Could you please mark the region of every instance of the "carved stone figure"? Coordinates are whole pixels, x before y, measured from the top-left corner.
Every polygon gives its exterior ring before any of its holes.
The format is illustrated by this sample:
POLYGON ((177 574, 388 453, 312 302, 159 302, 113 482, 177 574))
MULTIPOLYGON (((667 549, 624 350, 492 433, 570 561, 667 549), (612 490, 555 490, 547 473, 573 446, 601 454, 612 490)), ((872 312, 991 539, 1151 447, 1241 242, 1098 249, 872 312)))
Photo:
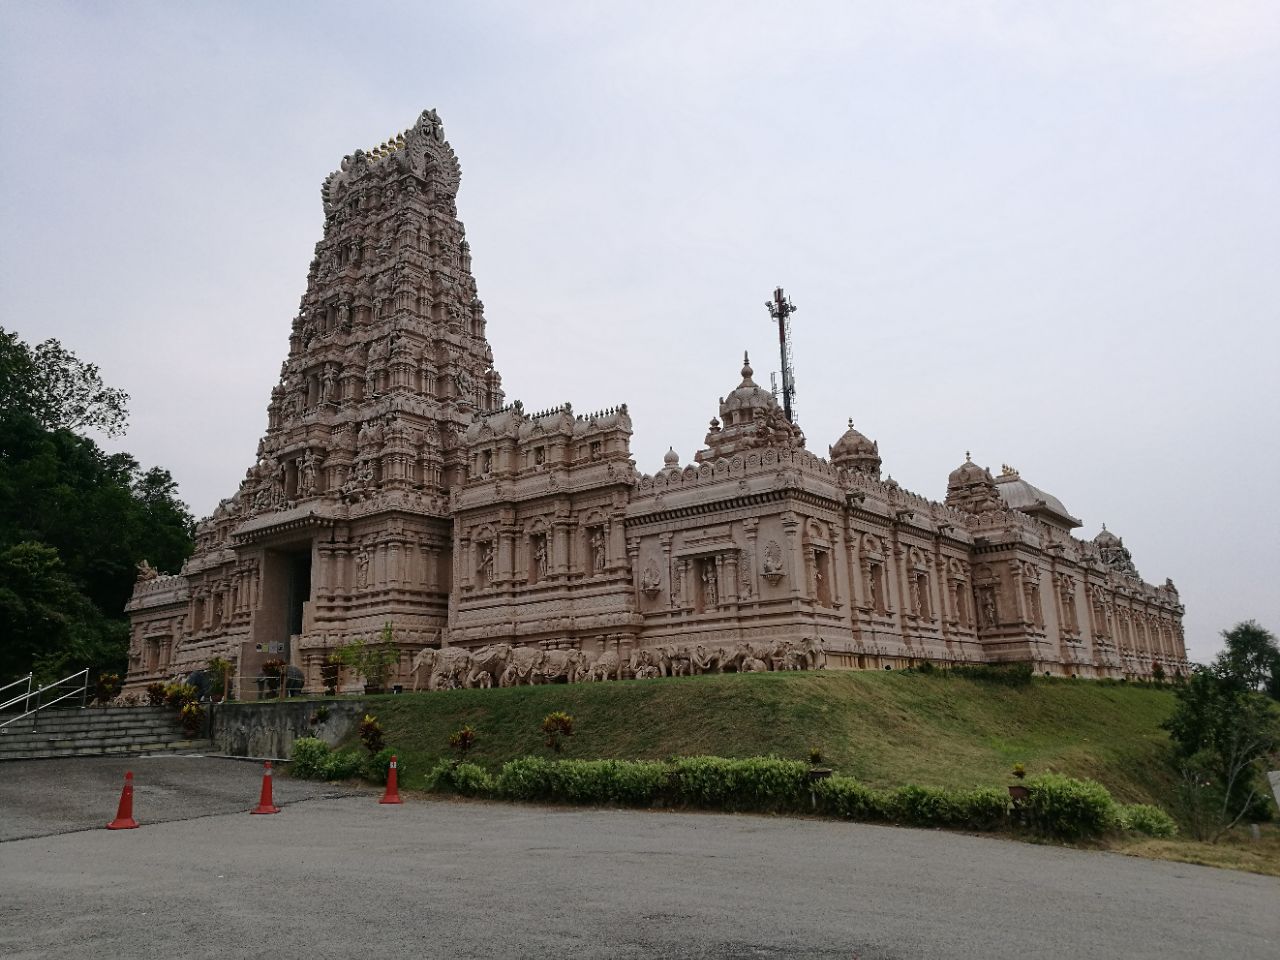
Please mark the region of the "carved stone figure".
POLYGON ((981 589, 979 595, 980 599, 981 625, 985 628, 995 628, 999 622, 999 618, 996 594, 994 588, 988 586, 981 589))
POLYGON ((545 535, 536 535, 533 539, 533 555, 536 578, 541 581, 546 579, 548 572, 548 559, 547 540, 545 535))
POLYGON ((146 582, 154 580, 159 576, 159 572, 144 558, 136 564, 137 573, 136 582, 146 582))
POLYGON ((651 561, 646 567, 641 582, 641 589, 644 594, 651 598, 657 597, 661 590, 661 576, 656 564, 651 561))
POLYGON ((718 590, 718 581, 714 562, 705 561, 702 566, 701 580, 702 578, 704 603, 707 608, 713 608, 719 605, 718 590))
POLYGON ((766 546, 764 553, 761 572, 772 584, 776 584, 784 574, 784 568, 782 550, 777 541, 771 539, 766 546))
POLYGON ((606 542, 603 530, 597 527, 593 529, 590 536, 591 554, 591 567, 597 573, 604 572, 606 565, 606 542))
POLYGON ((368 553, 362 547, 357 554, 355 559, 356 565, 356 588, 362 591, 368 587, 369 579, 369 566, 370 558, 368 553))

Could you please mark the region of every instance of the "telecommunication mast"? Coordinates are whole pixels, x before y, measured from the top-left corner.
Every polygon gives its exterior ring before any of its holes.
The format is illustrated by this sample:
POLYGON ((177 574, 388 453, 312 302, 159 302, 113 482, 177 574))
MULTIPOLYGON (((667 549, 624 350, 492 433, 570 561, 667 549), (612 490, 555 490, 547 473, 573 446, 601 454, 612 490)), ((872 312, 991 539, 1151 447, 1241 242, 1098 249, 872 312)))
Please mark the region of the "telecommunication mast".
POLYGON ((793 354, 790 324, 790 316, 797 310, 780 286, 775 289, 772 300, 765 302, 771 317, 778 325, 781 362, 782 396, 784 414, 789 422, 795 423, 795 382, 793 364, 793 354))

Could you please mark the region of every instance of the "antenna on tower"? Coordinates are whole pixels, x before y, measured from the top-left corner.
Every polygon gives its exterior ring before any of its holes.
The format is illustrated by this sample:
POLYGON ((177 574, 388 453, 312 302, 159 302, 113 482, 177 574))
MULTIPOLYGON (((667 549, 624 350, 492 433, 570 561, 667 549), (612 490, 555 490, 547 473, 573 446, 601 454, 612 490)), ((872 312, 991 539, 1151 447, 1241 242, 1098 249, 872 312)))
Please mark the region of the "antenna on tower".
POLYGON ((790 317, 797 309, 779 286, 774 291, 772 300, 765 302, 771 317, 778 325, 781 361, 782 396, 784 414, 789 422, 795 423, 794 407, 795 385, 792 344, 790 326, 790 317))

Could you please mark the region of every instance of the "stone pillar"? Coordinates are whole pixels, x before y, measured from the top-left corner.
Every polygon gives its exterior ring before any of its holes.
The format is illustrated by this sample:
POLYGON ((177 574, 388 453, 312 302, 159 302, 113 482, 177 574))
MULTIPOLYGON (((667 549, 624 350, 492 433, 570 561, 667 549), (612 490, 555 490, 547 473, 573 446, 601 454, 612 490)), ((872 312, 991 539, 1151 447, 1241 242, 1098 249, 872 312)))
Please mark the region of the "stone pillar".
POLYGON ((758 571, 761 560, 758 551, 758 519, 750 518, 742 522, 746 539, 746 554, 742 561, 747 564, 745 580, 747 598, 754 599, 759 597, 758 571))
POLYGON ((553 523, 554 546, 551 569, 556 577, 563 578, 569 574, 569 527, 570 523, 567 519, 557 518, 553 523))
POLYGON ((663 567, 666 573, 667 583, 668 604, 671 609, 677 607, 677 587, 676 572, 671 557, 673 536, 669 533, 660 534, 659 540, 663 554, 663 567))
POLYGON ((800 555, 802 547, 799 536, 800 530, 800 520, 792 513, 786 513, 782 520, 786 550, 785 562, 787 567, 787 574, 790 581, 790 594, 793 599, 799 599, 802 590, 801 571, 804 564, 804 558, 800 555))

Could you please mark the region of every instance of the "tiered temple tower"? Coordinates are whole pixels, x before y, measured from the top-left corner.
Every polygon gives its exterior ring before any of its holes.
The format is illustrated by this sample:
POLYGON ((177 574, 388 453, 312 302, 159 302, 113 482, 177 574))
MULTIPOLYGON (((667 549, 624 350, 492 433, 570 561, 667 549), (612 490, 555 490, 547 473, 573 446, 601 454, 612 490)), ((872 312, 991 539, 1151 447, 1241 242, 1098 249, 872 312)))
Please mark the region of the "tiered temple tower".
POLYGON ((282 656, 315 675, 327 650, 354 637, 374 635, 389 621, 408 648, 437 642, 447 618, 453 561, 449 493, 468 471, 461 439, 476 414, 502 407, 503 393, 486 337, 484 312, 471 271, 469 247, 455 205, 461 170, 434 110, 424 112, 414 126, 370 150, 349 155, 323 183, 324 235, 316 249, 278 383, 271 391, 267 429, 240 489, 197 528, 197 547, 180 585, 165 577, 141 583, 134 599, 135 659, 130 672, 195 667, 216 653, 229 654, 248 676, 267 658, 282 656))

